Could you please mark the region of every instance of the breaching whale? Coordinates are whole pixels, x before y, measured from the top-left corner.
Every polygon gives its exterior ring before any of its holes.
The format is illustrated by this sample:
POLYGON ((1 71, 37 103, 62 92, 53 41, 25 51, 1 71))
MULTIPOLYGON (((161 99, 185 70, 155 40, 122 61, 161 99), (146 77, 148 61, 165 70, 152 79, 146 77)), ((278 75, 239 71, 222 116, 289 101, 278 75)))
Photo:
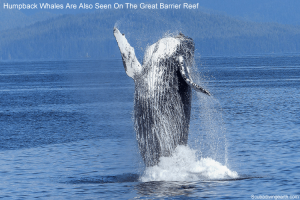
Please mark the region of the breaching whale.
POLYGON ((191 88, 206 94, 210 96, 209 92, 193 82, 190 75, 190 68, 194 60, 194 43, 192 39, 187 37, 180 33, 178 36, 162 38, 154 44, 148 47, 145 53, 142 66, 136 57, 134 49, 128 42, 124 35, 116 28, 114 28, 114 34, 120 50, 125 70, 128 76, 132 78, 135 82, 134 105, 134 123, 139 149, 146 166, 154 166, 159 162, 159 158, 163 156, 170 156, 175 148, 179 145, 186 145, 188 140, 189 124, 190 120, 192 95, 191 88))

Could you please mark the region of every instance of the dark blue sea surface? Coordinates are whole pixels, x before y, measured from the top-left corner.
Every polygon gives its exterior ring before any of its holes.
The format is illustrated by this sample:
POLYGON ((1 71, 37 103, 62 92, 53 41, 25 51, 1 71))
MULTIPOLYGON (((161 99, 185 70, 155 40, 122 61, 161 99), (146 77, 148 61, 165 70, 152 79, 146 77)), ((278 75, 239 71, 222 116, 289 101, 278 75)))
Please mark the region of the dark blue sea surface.
MULTIPOLYGON (((286 195, 291 199, 300 199, 300 60, 300 56, 250 56, 246 57, 206 57, 196 60, 201 82, 214 96, 205 98, 194 93, 189 141, 191 148, 198 152, 199 159, 210 157, 238 174, 238 178, 190 179, 169 182, 170 176, 165 180, 145 181, 145 168, 139 155, 132 119, 134 83, 126 74, 121 60, 17 62, 0 62, 0 198, 9 199, 31 199, 35 198, 48 199, 198 199, 203 197, 217 199, 259 199, 286 195), (209 122, 210 131, 204 129, 209 122), (214 134, 221 129, 222 134, 214 134), (210 105, 203 109, 202 104, 210 105)), ((181 171, 176 171, 175 175, 180 176, 181 171)))

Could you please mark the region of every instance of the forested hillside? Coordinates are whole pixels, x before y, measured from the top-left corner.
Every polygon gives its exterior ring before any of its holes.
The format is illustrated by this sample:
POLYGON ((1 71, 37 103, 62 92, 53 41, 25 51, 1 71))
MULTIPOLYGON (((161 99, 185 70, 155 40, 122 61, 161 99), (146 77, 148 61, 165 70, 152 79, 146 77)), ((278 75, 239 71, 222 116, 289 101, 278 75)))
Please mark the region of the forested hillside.
POLYGON ((198 55, 240 55, 259 54, 282 53, 300 53, 300 27, 276 24, 247 22, 224 16, 204 13, 199 11, 185 10, 161 10, 153 11, 140 9, 135 11, 125 10, 109 10, 92 13, 73 15, 64 15, 54 19, 36 23, 27 27, 4 31, 0 33, 0 60, 46 60, 69 59, 88 59, 121 58, 118 47, 113 36, 113 27, 117 26, 123 34, 124 32, 131 45, 135 47, 139 58, 141 58, 144 50, 150 44, 156 41, 166 33, 171 33, 176 34, 181 32, 194 39, 198 55))

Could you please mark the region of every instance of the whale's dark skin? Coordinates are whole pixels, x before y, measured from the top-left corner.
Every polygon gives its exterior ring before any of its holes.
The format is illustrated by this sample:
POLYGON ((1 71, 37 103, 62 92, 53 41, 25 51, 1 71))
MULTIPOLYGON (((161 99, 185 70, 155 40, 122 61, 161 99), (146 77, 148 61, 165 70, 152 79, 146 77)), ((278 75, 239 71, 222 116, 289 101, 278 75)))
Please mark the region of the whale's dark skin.
POLYGON ((179 145, 187 145, 191 110, 192 93, 191 88, 206 94, 211 95, 208 91, 199 86, 193 82, 189 75, 189 67, 193 64, 194 48, 194 43, 192 39, 180 34, 175 37, 170 37, 164 38, 149 47, 146 51, 142 66, 138 61, 135 55, 134 49, 128 43, 124 34, 123 36, 116 27, 114 33, 120 49, 124 66, 126 73, 135 81, 134 108, 134 124, 138 143, 141 155, 146 165, 151 166, 157 165, 160 157, 170 156, 175 148, 179 145))

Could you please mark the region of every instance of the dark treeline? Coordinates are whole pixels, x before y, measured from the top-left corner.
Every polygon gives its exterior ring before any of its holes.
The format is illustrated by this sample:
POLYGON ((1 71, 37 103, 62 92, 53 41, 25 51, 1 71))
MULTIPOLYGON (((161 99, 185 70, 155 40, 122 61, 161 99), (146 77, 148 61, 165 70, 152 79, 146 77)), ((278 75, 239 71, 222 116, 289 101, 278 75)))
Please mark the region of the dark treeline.
POLYGON ((240 55, 259 54, 282 53, 300 53, 300 27, 268 23, 258 23, 241 21, 233 18, 220 15, 209 14, 198 11, 184 10, 163 10, 151 11, 138 9, 134 11, 126 10, 112 10, 97 12, 91 14, 65 15, 49 20, 36 23, 27 27, 3 31, 0 34, 0 60, 50 60, 73 59, 90 59, 121 58, 118 47, 113 35, 113 27, 116 25, 122 33, 125 33, 131 45, 135 47, 139 57, 141 57, 147 45, 155 42, 167 32, 175 34, 181 32, 194 39, 197 51, 201 56, 226 55, 240 55))

